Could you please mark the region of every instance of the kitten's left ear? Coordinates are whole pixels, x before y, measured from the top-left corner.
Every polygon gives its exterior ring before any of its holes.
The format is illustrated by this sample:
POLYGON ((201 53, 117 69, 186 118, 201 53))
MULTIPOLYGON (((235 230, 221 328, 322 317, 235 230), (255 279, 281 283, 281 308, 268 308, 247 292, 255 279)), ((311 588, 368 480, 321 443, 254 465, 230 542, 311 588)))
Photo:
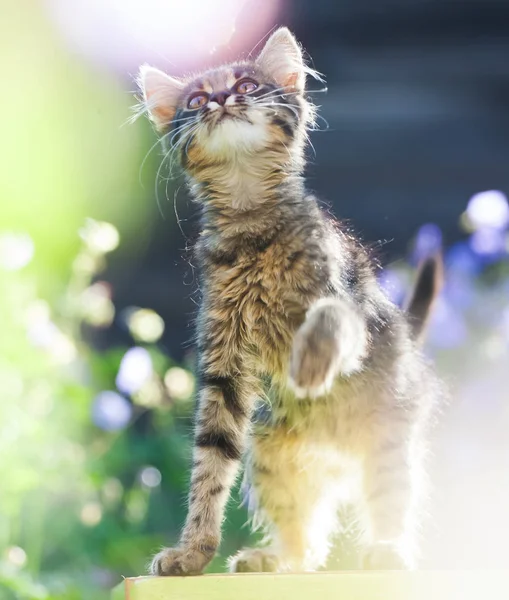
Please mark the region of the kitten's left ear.
POLYGON ((180 79, 173 78, 156 68, 145 65, 140 68, 138 79, 138 84, 143 94, 144 102, 149 115, 157 130, 161 131, 165 126, 169 125, 175 115, 177 108, 180 95, 184 87, 184 83, 180 79))
POLYGON ((297 41, 293 35, 286 27, 282 27, 274 32, 267 41, 256 61, 265 72, 273 77, 280 86, 291 91, 303 92, 305 87, 305 82, 306 70, 301 49, 297 41))

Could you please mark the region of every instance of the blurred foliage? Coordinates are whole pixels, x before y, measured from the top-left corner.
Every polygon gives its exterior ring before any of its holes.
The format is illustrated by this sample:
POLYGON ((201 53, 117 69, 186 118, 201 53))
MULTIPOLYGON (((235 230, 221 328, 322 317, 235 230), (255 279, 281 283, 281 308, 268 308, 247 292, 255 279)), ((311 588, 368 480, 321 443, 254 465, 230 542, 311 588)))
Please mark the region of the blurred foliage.
POLYGON ((80 61, 63 46, 64 40, 55 35, 54 27, 44 12, 44 3, 22 0, 1 3, 0 36, 0 52, 2 71, 10 83, 8 92, 0 98, 0 128, 2 135, 0 150, 0 222, 3 229, 27 231, 37 247, 33 268, 41 276, 38 283, 44 295, 58 294, 63 278, 69 275, 69 254, 77 250, 76 232, 87 216, 114 222, 124 239, 130 239, 124 250, 134 258, 150 237, 156 206, 146 202, 146 193, 140 187, 138 180, 139 167, 150 138, 149 126, 124 127, 134 100, 126 88, 134 86, 116 75, 80 61))
MULTIPOLYGON (((185 515, 185 496, 187 485, 194 381, 191 372, 175 365, 158 347, 154 335, 161 318, 146 309, 133 309, 123 318, 137 344, 128 353, 124 347, 96 353, 81 341, 86 327, 110 326, 112 305, 103 301, 92 301, 99 271, 105 267, 104 252, 113 250, 119 239, 113 226, 89 220, 81 232, 82 246, 72 264, 70 283, 54 301, 55 310, 38 296, 36 281, 27 266, 22 266, 27 237, 9 235, 9 258, 19 256, 15 269, 0 269, 0 310, 5 322, 0 340, 0 386, 4 394, 0 409, 0 459, 3 473, 0 495, 0 534, 2 553, 0 568, 0 591, 8 598, 100 598, 98 590, 114 584, 120 575, 143 574, 149 555, 166 541, 175 539, 185 515), (136 370, 144 351, 148 359, 149 372, 136 370), (113 390, 123 388, 125 395, 113 391, 106 395, 101 390, 113 390), (136 355, 122 368, 134 349, 136 355), (94 311, 85 310, 91 302, 94 311)), ((230 553, 246 540, 245 513, 234 510, 229 518, 227 539, 222 552, 230 553)), ((210 567, 220 570, 224 556, 210 567)))

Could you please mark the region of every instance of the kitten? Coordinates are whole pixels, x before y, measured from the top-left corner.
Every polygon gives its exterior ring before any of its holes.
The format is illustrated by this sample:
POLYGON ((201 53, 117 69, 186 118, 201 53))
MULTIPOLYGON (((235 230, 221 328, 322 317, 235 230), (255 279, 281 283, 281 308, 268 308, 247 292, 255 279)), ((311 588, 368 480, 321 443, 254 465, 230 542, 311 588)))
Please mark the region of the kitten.
POLYGON ((431 258, 422 270, 406 315, 391 303, 380 289, 369 256, 352 234, 325 216, 314 197, 306 191, 302 175, 307 131, 315 112, 305 93, 306 75, 313 73, 304 63, 301 48, 286 27, 273 32, 257 58, 220 67, 188 79, 176 79, 148 66, 141 67, 139 79, 145 109, 173 157, 180 160, 192 195, 202 208, 202 228, 196 251, 201 270, 202 300, 197 323, 200 381, 188 515, 178 547, 164 549, 152 560, 151 573, 158 575, 187 575, 200 573, 217 552, 225 507, 243 457, 251 506, 270 532, 270 545, 259 550, 243 550, 229 561, 232 571, 312 570, 325 563, 339 505, 353 497, 364 531, 364 568, 404 568, 413 566, 424 431, 431 410, 439 394, 439 385, 416 344, 438 287, 439 262, 431 258), (268 398, 271 410, 264 420, 253 418, 258 399, 268 398))

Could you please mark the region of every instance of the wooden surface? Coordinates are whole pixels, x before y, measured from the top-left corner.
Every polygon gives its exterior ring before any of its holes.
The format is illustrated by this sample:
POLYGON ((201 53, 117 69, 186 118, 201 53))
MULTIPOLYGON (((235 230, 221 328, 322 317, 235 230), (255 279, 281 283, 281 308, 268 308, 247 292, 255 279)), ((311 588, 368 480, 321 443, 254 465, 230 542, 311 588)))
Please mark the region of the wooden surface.
POLYGON ((509 600, 509 571, 431 571, 409 572, 354 572, 275 575, 266 574, 212 575, 181 578, 159 578, 151 577, 129 578, 113 591, 112 600, 286 600, 375 600, 509 600))

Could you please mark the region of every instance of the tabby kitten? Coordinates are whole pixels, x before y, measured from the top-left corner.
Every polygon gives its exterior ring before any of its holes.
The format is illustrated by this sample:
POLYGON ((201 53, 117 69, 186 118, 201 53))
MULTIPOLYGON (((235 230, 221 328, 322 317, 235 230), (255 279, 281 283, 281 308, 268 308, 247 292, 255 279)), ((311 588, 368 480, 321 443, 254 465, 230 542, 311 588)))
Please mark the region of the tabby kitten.
POLYGON ((200 573, 213 557, 220 542, 225 506, 243 457, 251 507, 270 533, 270 545, 259 550, 245 549, 229 561, 232 571, 312 570, 325 563, 339 505, 354 500, 364 532, 364 568, 403 568, 414 566, 414 537, 421 480, 423 433, 439 387, 416 344, 437 288, 437 261, 427 262, 406 315, 391 303, 380 289, 368 254, 353 236, 323 213, 314 197, 306 191, 302 177, 307 129, 315 113, 305 94, 306 75, 311 73, 292 34, 285 27, 274 32, 257 58, 220 67, 188 79, 175 79, 152 67, 142 66, 139 77, 145 109, 169 150, 169 157, 177 158, 185 171, 192 196, 202 208, 202 230, 195 250, 201 269, 202 300, 197 322, 200 380, 188 515, 178 546, 162 550, 152 561, 151 572, 156 575, 188 575, 200 573), (255 417, 255 406, 264 398, 270 407, 263 419, 255 417))

